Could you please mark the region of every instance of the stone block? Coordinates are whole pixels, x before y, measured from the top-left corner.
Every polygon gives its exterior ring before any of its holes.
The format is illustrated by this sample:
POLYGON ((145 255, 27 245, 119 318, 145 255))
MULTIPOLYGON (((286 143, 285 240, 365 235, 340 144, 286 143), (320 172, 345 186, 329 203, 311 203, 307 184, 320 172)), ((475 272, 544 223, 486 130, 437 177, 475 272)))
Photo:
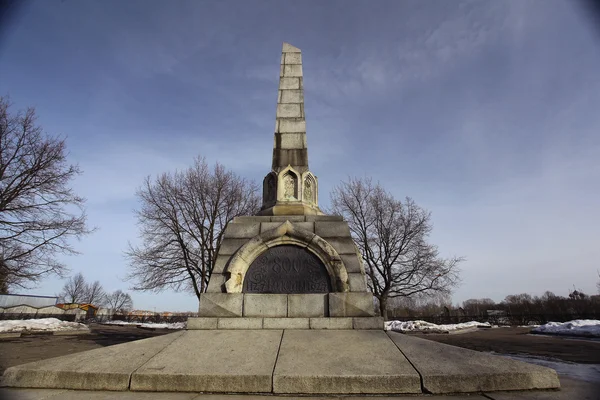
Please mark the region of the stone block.
POLYGON ((302 117, 300 106, 299 104, 278 104, 277 109, 276 118, 298 118, 302 117))
POLYGON ((288 294, 288 317, 324 317, 328 316, 328 298, 327 294, 288 294))
POLYGON ((282 222, 262 222, 260 225, 260 233, 264 233, 265 232, 276 228, 280 226, 282 222))
POLYGON ((243 317, 287 317, 287 294, 244 294, 243 317))
POLYGON ((229 330, 234 330, 238 329, 245 330, 262 329, 263 322, 263 318, 252 318, 243 317, 239 318, 218 318, 218 329, 229 330))
POLYGON ((187 321, 187 330, 204 330, 217 329, 218 318, 214 317, 213 318, 205 317, 189 317, 187 321))
POLYGON ((249 239, 259 234, 260 226, 260 222, 247 222, 245 223, 229 223, 226 228, 223 238, 226 239, 249 239))
POLYGON ((304 216, 298 215, 289 215, 285 216, 273 216, 269 219, 273 222, 279 222, 279 225, 284 222, 289 221, 292 223, 299 222, 303 222, 304 220, 304 216))
POLYGON ((278 394, 378 394, 421 393, 421 388, 419 375, 383 331, 355 330, 317 331, 313 330, 292 330, 284 332, 273 376, 273 393, 278 394))
POLYGON ((243 293, 207 293, 209 292, 200 294, 199 317, 241 317, 242 315, 243 293))
POLYGON ((332 237, 350 237, 350 232, 349 227, 347 222, 343 221, 334 222, 316 221, 315 224, 315 233, 319 236, 326 239, 332 237))
POLYGON ((301 149, 307 147, 306 142, 306 133, 281 133, 280 136, 280 147, 283 149, 301 149))
POLYGON ((287 65, 288 64, 300 64, 302 63, 301 58, 301 53, 285 53, 285 59, 284 63, 287 65))
POLYGON ((329 293, 329 315, 332 317, 367 317, 375 315, 374 310, 373 297, 372 293, 346 292, 344 293, 329 293))
POLYGON ((353 323, 353 329, 362 330, 384 330, 384 321, 383 317, 352 317, 353 323))
POLYGON ((317 329, 322 330, 322 329, 345 330, 352 329, 352 318, 348 318, 344 317, 336 318, 327 317, 323 318, 310 318, 310 329, 317 329))
POLYGON ((299 229, 307 231, 311 233, 314 233, 314 223, 312 222, 293 222, 294 227, 299 229))
POLYGON ((327 222, 339 221, 343 221, 343 217, 342 216, 332 215, 306 215, 304 219, 308 222, 329 221, 327 222))
MULTIPOLYGON (((216 260, 215 265, 212 272, 214 274, 221 274, 225 272, 226 268, 228 262, 231 257, 227 255, 222 255, 219 253, 216 260)), ((212 276, 211 274, 211 278, 212 280, 212 276)))
POLYGON ((208 287, 206 292, 211 293, 223 293, 224 289, 224 285, 226 281, 226 275, 214 272, 211 275, 209 282, 208 287))
POLYGON ((325 239, 336 251, 340 256, 344 254, 351 254, 356 255, 356 250, 355 245, 351 237, 332 237, 325 239))
POLYGON ((305 120, 282 119, 278 121, 279 123, 277 132, 282 133, 306 133, 306 127, 305 120))
POLYGON ((282 53, 300 53, 301 51, 300 49, 288 43, 285 43, 284 41, 282 48, 282 53))
POLYGON ((295 104, 302 103, 304 102, 302 90, 294 90, 290 89, 288 90, 281 90, 280 92, 281 94, 279 103, 291 103, 295 104))
POLYGON ((239 216, 234 218, 232 222, 237 224, 238 223, 265 222, 271 221, 269 216, 239 216))
POLYGON ((292 78, 286 77, 280 77, 279 89, 281 90, 290 89, 300 89, 300 79, 296 77, 292 78))
POLYGON ((248 242, 248 239, 223 239, 219 249, 219 255, 232 255, 241 247, 248 242))
POLYGON ((281 76, 288 77, 302 77, 303 75, 302 69, 302 65, 282 65, 283 69, 282 74, 281 76))
POLYGON ((186 333, 181 331, 161 336, 115 345, 19 365, 7 369, 2 377, 2 386, 17 387, 67 389, 90 390, 128 390, 131 374, 167 347, 174 341, 186 333))
POLYGON ((361 273, 363 272, 360 267, 360 262, 357 255, 356 254, 352 255, 346 254, 344 255, 340 255, 340 257, 345 267, 348 274, 357 273, 361 273))
POLYGON ((309 318, 263 318, 263 329, 309 329, 309 318))
MULTIPOLYGON (((238 331, 205 330, 203 331, 187 331, 182 339, 176 342, 165 351, 159 354, 133 374, 131 378, 131 390, 151 392, 211 392, 222 393, 231 392, 270 393, 272 389, 272 375, 283 331, 274 330, 238 331)), ((133 399, 151 399, 150 393, 138 393, 133 399)), ((169 394, 162 393, 158 398, 170 399, 169 394)), ((115 397, 107 393, 105 399, 115 397)))
POLYGON ((360 273, 350 273, 348 274, 348 278, 349 288, 350 292, 365 292, 367 291, 367 287, 366 283, 365 276, 360 273))
POLYGON ((559 388, 560 384, 555 370, 548 368, 513 360, 507 358, 439 343, 394 332, 386 333, 420 373, 424 390, 434 394, 443 393, 450 393, 481 392, 507 390, 523 390, 559 388))

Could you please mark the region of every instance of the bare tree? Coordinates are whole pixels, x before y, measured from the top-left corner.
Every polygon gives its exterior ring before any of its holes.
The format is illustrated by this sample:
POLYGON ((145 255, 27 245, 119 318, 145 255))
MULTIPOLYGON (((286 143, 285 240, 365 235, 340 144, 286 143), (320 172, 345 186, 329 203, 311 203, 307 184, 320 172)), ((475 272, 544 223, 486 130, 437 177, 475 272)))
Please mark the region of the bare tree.
POLYGON ((36 123, 35 110, 29 107, 25 112, 9 113, 10 104, 7 98, 0 97, 0 280, 0 285, 25 287, 52 273, 62 276, 66 269, 65 265, 57 259, 57 255, 76 254, 70 240, 72 237, 79 238, 90 232, 85 225, 84 199, 75 194, 68 185, 80 172, 77 165, 68 165, 65 139, 46 135, 36 123))
POLYGON ((109 309, 111 309, 118 313, 123 313, 129 311, 133 308, 133 302, 130 295, 120 290, 116 290, 116 291, 106 296, 106 303, 109 309))
POLYGON ((63 287, 62 291, 59 295, 62 302, 69 303, 84 303, 86 294, 88 288, 82 273, 79 273, 69 278, 63 287))
POLYGON ((238 176, 217 163, 211 171, 204 158, 196 158, 193 166, 183 171, 162 174, 153 180, 148 176, 137 193, 142 207, 136 211, 142 244, 138 246, 131 245, 126 253, 130 266, 130 272, 126 278, 135 282, 134 290, 151 290, 158 291, 168 288, 175 290, 191 290, 199 297, 205 291, 216 259, 216 255, 226 226, 235 216, 255 214, 259 209, 260 202, 257 185, 238 176))
POLYGON ((103 288, 99 281, 94 281, 93 283, 85 285, 85 293, 83 298, 83 302, 87 303, 92 304, 99 307, 106 305, 106 293, 103 288))
POLYGON ((374 185, 370 179, 352 179, 335 188, 331 193, 333 213, 341 215, 348 221, 352 235, 358 246, 364 261, 369 287, 379 302, 381 315, 387 318, 387 303, 390 298, 439 293, 449 293, 459 283, 459 272, 458 265, 464 258, 458 257, 446 259, 440 258, 437 247, 427 242, 428 237, 431 231, 430 214, 418 206, 412 199, 408 198, 403 203, 384 190, 379 184, 374 185))

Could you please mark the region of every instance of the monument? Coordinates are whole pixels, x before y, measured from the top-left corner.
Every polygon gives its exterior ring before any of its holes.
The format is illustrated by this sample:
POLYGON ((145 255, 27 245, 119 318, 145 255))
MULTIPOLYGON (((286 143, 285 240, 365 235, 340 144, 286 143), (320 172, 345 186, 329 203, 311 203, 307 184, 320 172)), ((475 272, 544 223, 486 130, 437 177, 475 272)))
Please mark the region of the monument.
POLYGON ((364 271, 358 249, 351 237, 348 224, 341 217, 324 215, 318 205, 318 178, 309 170, 306 122, 304 108, 302 57, 300 50, 285 42, 282 50, 271 170, 263 179, 263 205, 258 215, 237 217, 226 228, 206 293, 201 294, 198 319, 188 320, 188 329, 272 328, 281 329, 383 329, 383 319, 374 315, 373 296, 367 289, 364 271), (235 322, 227 318, 246 318, 235 322))
POLYGON ((341 217, 324 215, 318 205, 318 179, 309 171, 304 108, 302 62, 300 49, 285 43, 282 52, 272 165, 263 182, 263 206, 257 216, 236 217, 226 228, 206 294, 201 294, 198 318, 188 318, 187 330, 150 338, 10 367, 2 376, 1 386, 24 388, 129 391, 280 394, 305 395, 467 393, 507 390, 551 389, 560 387, 556 372, 551 369, 383 330, 383 319, 375 316, 372 295, 367 289, 361 257, 351 237, 348 225, 341 217))

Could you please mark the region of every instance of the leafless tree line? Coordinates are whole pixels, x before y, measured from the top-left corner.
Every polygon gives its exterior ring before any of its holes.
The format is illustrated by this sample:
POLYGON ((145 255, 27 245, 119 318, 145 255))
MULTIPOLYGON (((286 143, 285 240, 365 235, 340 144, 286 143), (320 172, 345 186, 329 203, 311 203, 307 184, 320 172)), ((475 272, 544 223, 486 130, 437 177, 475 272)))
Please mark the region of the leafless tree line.
POLYGON ((107 293, 102 286, 99 281, 88 283, 81 272, 68 279, 59 295, 60 301, 66 303, 88 303, 98 307, 105 307, 119 312, 130 311, 133 307, 133 303, 130 295, 121 290, 117 290, 111 293, 107 293))

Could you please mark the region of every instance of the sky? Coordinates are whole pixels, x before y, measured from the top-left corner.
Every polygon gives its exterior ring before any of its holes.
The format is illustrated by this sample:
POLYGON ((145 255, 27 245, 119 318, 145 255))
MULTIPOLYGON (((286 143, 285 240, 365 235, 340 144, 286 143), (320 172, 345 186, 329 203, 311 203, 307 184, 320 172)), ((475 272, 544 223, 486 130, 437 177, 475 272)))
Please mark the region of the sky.
MULTIPOLYGON (((277 1, 195 1, 37 0, 12 9, 0 26, 0 94, 10 96, 14 111, 34 105, 39 123, 49 134, 66 136, 70 162, 79 164, 84 173, 72 183, 76 192, 87 198, 88 223, 99 230, 74 245, 81 255, 64 258, 72 273, 82 272, 89 281, 99 280, 108 291, 129 290, 133 283, 123 281, 128 269, 123 253, 129 243, 139 243, 134 211, 138 205, 135 192, 145 177, 190 166, 195 156, 204 156, 211 164, 218 161, 244 177, 260 182, 270 169, 281 49, 283 41, 302 49, 310 168, 319 178, 320 206, 328 207, 331 188, 350 177, 372 177, 398 198, 410 197, 432 214, 433 230, 431 239, 444 257, 465 256, 461 269, 462 284, 453 293, 454 304, 472 298, 490 298, 500 302, 507 295, 525 292, 540 296, 546 289, 564 297, 573 287, 595 295, 600 255, 600 28, 583 3, 568 0, 488 1, 277 1)), ((198 302, 192 293, 159 293, 131 292, 135 308, 160 311, 196 311, 198 302)), ((65 282, 51 276, 27 294, 56 295, 65 282)))

